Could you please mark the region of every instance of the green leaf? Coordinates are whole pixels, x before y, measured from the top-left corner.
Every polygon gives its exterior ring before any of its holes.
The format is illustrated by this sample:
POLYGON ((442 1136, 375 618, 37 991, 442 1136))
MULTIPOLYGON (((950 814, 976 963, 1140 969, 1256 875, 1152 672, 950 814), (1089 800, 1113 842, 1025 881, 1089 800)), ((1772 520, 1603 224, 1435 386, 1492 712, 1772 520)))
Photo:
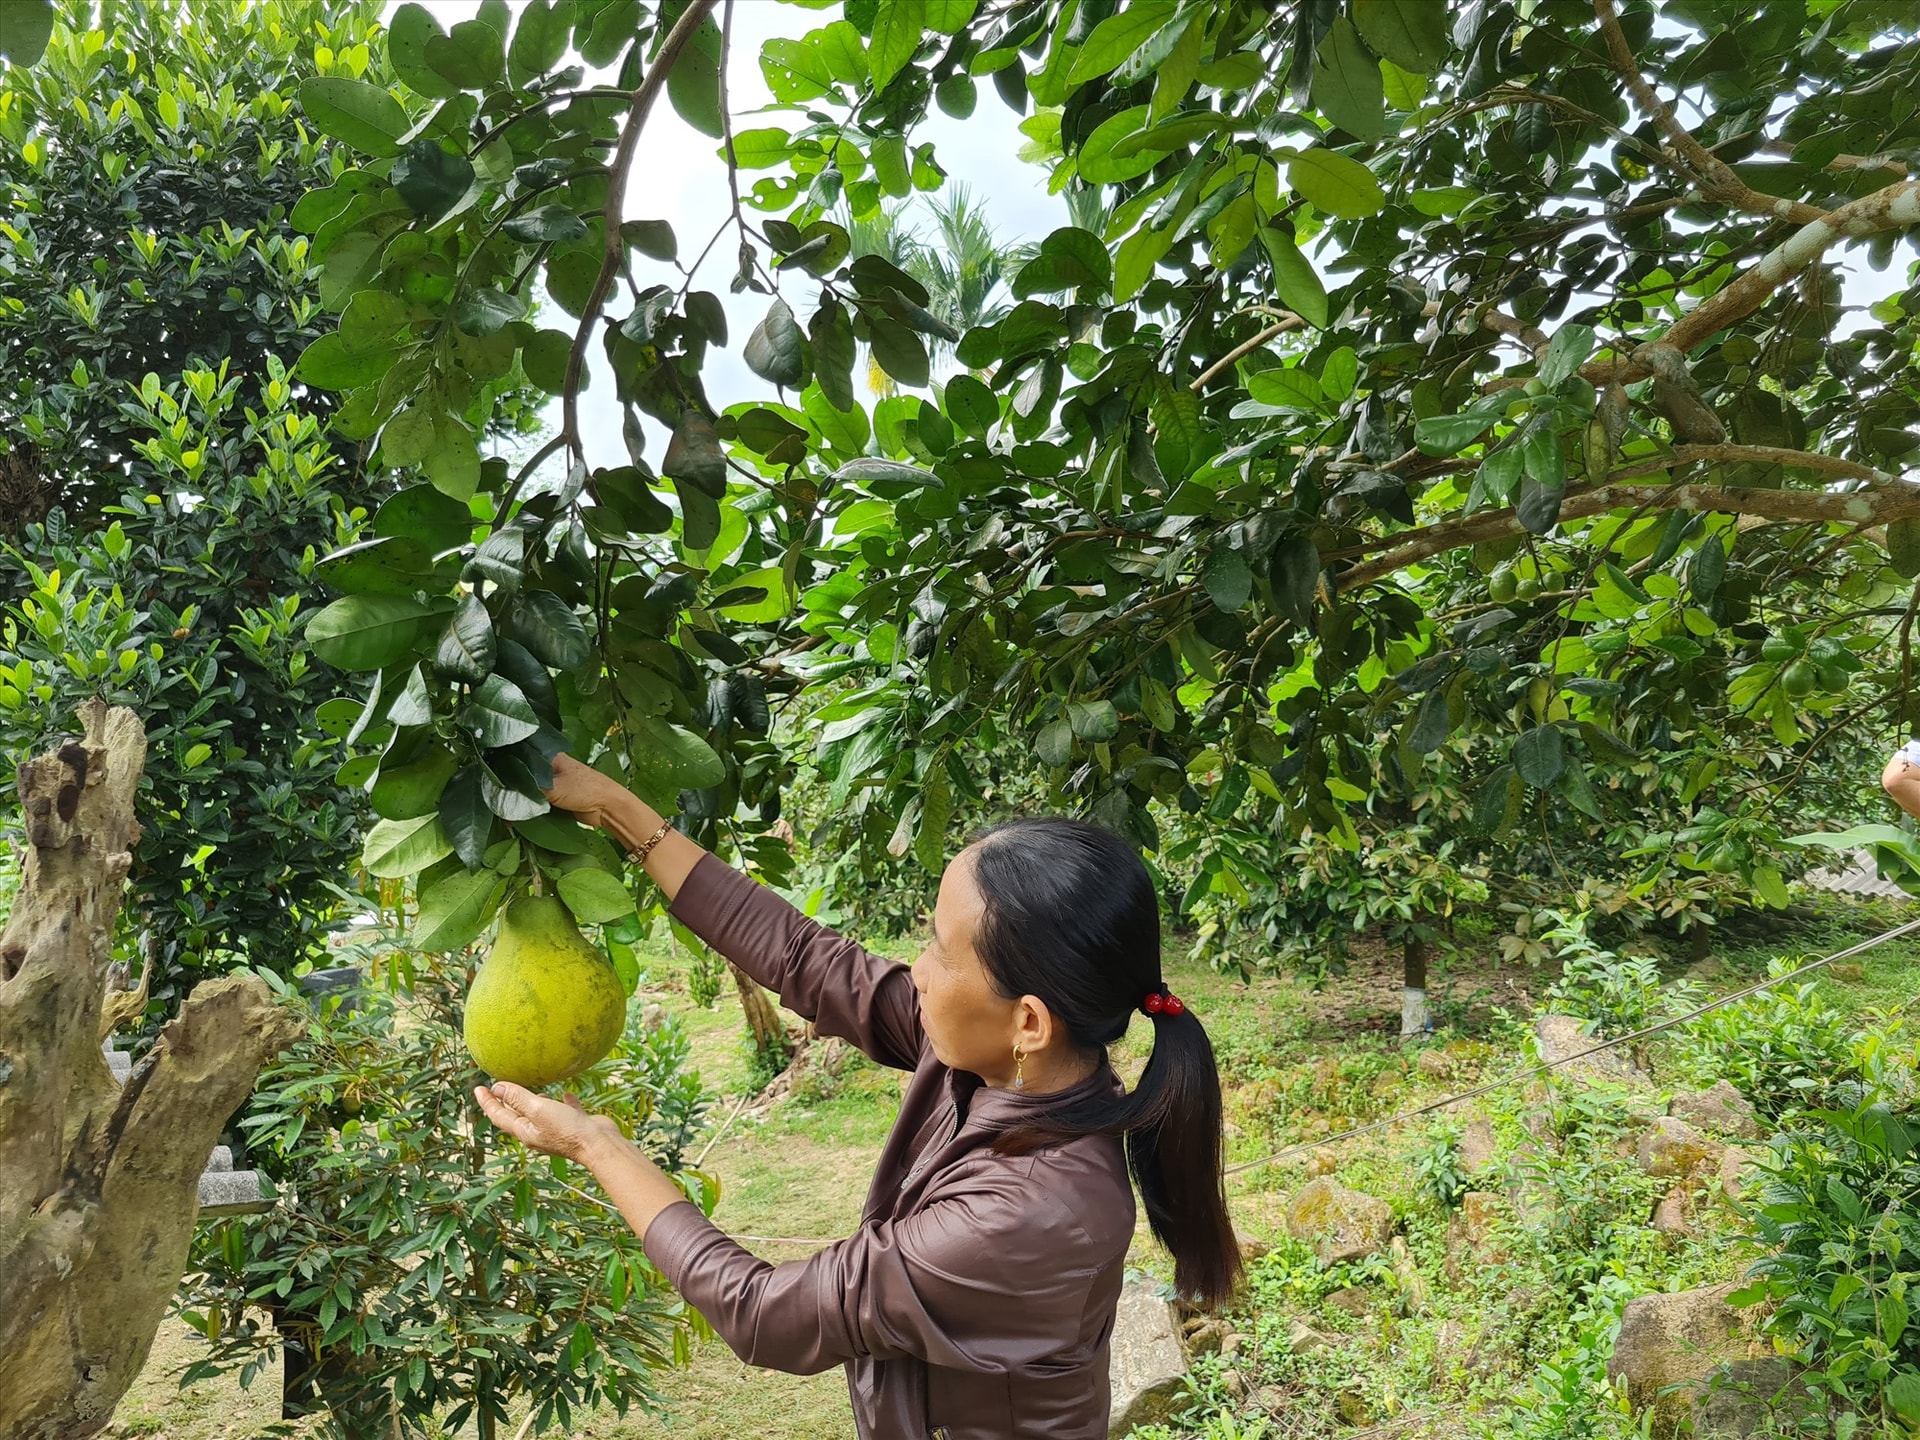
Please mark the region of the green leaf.
POLYGON ((670 223, 663 220, 629 220, 621 225, 621 237, 625 244, 656 260, 671 262, 677 258, 677 238, 670 223))
POLYGON ((1426 693, 1416 714, 1409 736, 1409 742, 1416 751, 1422 754, 1432 753, 1445 743, 1451 732, 1451 720, 1445 690, 1437 685, 1426 693))
POLYGON ((1340 346, 1330 353, 1322 366, 1321 385, 1326 398, 1342 403, 1354 393, 1358 376, 1357 356, 1350 346, 1340 346))
POLYGON ((1489 429, 1495 418, 1493 413, 1476 409, 1469 409, 1458 414, 1430 416, 1417 420, 1414 429, 1416 445, 1425 454, 1439 456, 1454 455, 1477 439, 1489 429))
POLYGON ((805 383, 807 368, 806 342, 791 310, 784 300, 776 297, 762 320, 748 337, 743 355, 746 365, 763 379, 783 388, 798 388, 805 383))
POLYGON ((501 675, 493 674, 488 676, 476 689, 461 714, 460 723, 485 749, 508 745, 532 736, 541 728, 538 716, 520 689, 501 675))
POLYGON ((939 486, 939 479, 930 472, 904 463, 877 457, 860 457, 846 463, 834 472, 832 478, 837 482, 909 484, 916 487, 939 486))
POLYGON ((1438 71, 1449 53, 1448 30, 1449 8, 1432 0, 1350 0, 1349 12, 1362 40, 1376 53, 1406 71, 1430 76, 1438 71))
POLYGON ((452 847, 435 814, 403 820, 379 820, 366 832, 361 860, 369 875, 383 879, 403 878, 417 873, 450 853, 452 847))
POLYGON ((481 470, 481 459, 475 437, 471 429, 457 417, 442 414, 436 422, 436 444, 422 468, 434 488, 456 501, 465 501, 477 491, 481 470))
POLYGON ((571 30, 567 10, 549 5, 547 0, 522 0, 519 17, 507 55, 509 79, 517 87, 524 87, 553 68, 566 52, 571 30))
POLYGON ((947 415, 962 432, 977 439, 985 439, 999 418, 999 405, 990 388, 975 376, 962 372, 947 382, 943 398, 943 407, 947 415))
POLYGON ((1373 139, 1386 132, 1385 99, 1381 71, 1373 55, 1363 45, 1352 23, 1344 16, 1336 19, 1320 46, 1311 86, 1312 103, 1336 126, 1359 139, 1373 139))
POLYGON ((1523 466, 1528 476, 1544 487, 1563 487, 1566 479, 1566 459, 1561 437, 1553 426, 1550 414, 1536 415, 1528 424, 1521 437, 1521 453, 1523 466))
POLYGON ((494 817, 480 789, 480 766, 471 763, 457 773, 442 792, 438 814, 441 829, 447 838, 453 851, 470 870, 481 867, 491 834, 494 817))
POLYGON ((1035 755, 1046 765, 1057 767, 1068 764, 1072 756, 1073 731, 1069 720, 1061 719, 1050 723, 1039 731, 1034 742, 1035 755))
POLYGON ((1689 585, 1695 597, 1703 602, 1710 600, 1719 588, 1725 573, 1728 555, 1724 540, 1717 533, 1705 537, 1694 554, 1689 569, 1689 585))
POLYGON ((403 536, 417 541, 434 555, 467 543, 470 539, 474 525, 472 514, 465 505, 426 485, 416 485, 398 491, 382 503, 374 518, 373 533, 379 536, 403 536))
POLYGON ((475 19, 456 23, 447 37, 427 37, 423 52, 427 65, 449 83, 462 90, 482 90, 500 78, 504 67, 504 48, 500 31, 481 20, 475 19))
POLYGON ((1512 758, 1519 775, 1532 787, 1543 790, 1550 788, 1560 776, 1566 764, 1564 741, 1558 727, 1543 724, 1525 732, 1513 743, 1512 758))
POLYGON ((926 10, 926 0, 880 0, 875 14, 868 47, 868 64, 874 93, 882 92, 919 49, 926 10))
POLYGON ((924 387, 929 381, 930 363, 926 347, 922 339, 905 325, 891 319, 869 318, 870 345, 874 357, 888 376, 905 386, 924 387))
POLYGON ((676 482, 685 481, 716 500, 725 495, 727 464, 712 423, 696 409, 689 407, 680 416, 662 462, 662 474, 676 482))
POLYGON ((852 383, 852 374, 857 355, 857 344, 849 315, 838 300, 824 300, 814 317, 810 329, 814 375, 824 397, 838 412, 851 412, 857 404, 852 383))
POLYGON ((495 752, 482 764, 479 779, 481 794, 492 813, 509 822, 520 822, 548 813, 551 807, 527 766, 511 753, 495 752))
POLYGON ((1322 398, 1321 386, 1312 373, 1296 366, 1282 365, 1254 372, 1247 377, 1248 393, 1257 404, 1292 409, 1317 409, 1322 398))
POLYGON ((1594 349, 1595 333, 1592 327, 1579 324, 1562 325, 1551 339, 1539 362, 1538 377, 1548 388, 1556 388, 1573 375, 1591 355, 1594 349))
POLYGON ((1170 733, 1177 724, 1177 709, 1171 692, 1165 684, 1149 675, 1141 678, 1140 687, 1142 712, 1155 729, 1163 733, 1170 733))
POLYGON ((564 205, 554 203, 543 205, 505 222, 501 228, 508 237, 525 244, 563 243, 583 239, 588 233, 588 227, 578 214, 564 205))
POLYGON ((1379 213, 1385 206, 1384 192, 1371 172, 1357 161, 1323 148, 1315 147, 1295 156, 1288 164, 1289 183, 1299 194, 1325 213, 1344 219, 1362 219, 1379 213))
POLYGON ((1292 237, 1276 227, 1264 225, 1258 233, 1271 261, 1276 289, 1283 304, 1315 328, 1325 329, 1329 316, 1327 294, 1323 283, 1314 268, 1298 248, 1292 237))
POLYGON ((1073 734, 1080 739, 1092 743, 1109 740, 1118 734, 1119 722, 1116 710, 1110 701, 1102 699, 1087 701, 1073 701, 1068 704, 1068 721, 1073 734))
POLYGON ((1056 229, 1043 240, 1036 256, 1019 270, 1014 279, 1012 288, 1016 299, 1026 299, 1038 294, 1085 288, 1096 292, 1108 290, 1112 279, 1111 259, 1105 245, 1099 237, 1086 230, 1070 226, 1056 229))
POLYGON ((1920 576, 1920 518, 1908 518, 1893 520, 1886 527, 1886 541, 1889 564, 1901 578, 1912 579, 1920 576))
POLYGON ((1084 141, 1075 157, 1079 174, 1087 183, 1096 185, 1117 184, 1143 175, 1163 158, 1166 152, 1146 146, 1123 155, 1116 153, 1116 146, 1145 128, 1148 116, 1147 106, 1141 105, 1118 112, 1101 123, 1084 141))
POLYGON ((1230 549, 1220 549, 1213 552, 1202 571, 1202 583, 1210 599, 1217 609, 1231 613, 1241 609, 1251 596, 1253 578, 1251 570, 1239 553, 1230 549))
POLYGON ((410 127, 410 122, 402 105, 383 87, 338 76, 319 76, 302 81, 298 93, 301 106, 318 131, 377 158, 394 158, 401 154, 399 139, 410 127))
POLYGON ((593 866, 580 866, 560 874, 555 887, 562 901, 581 925, 613 922, 635 913, 635 902, 626 887, 615 877, 593 866))
POLYGON ((313 616, 304 632, 307 643, 322 660, 340 670, 357 671, 384 669, 412 652, 421 639, 423 623, 432 612, 418 601, 405 597, 359 594, 337 600, 313 616))
POLYGON ((549 591, 534 589, 518 595, 506 615, 504 629, 508 638, 523 646, 546 665, 563 674, 578 671, 587 664, 592 654, 591 638, 577 613, 559 596, 549 591))
POLYGON ((420 895, 417 914, 408 940, 419 950, 442 953, 463 951, 478 939, 506 892, 506 881, 492 870, 469 871, 462 869, 435 882, 420 895))
POLYGON ((1076 87, 1114 70, 1132 55, 1172 17, 1175 7, 1173 0, 1136 0, 1125 9, 1100 21, 1080 46, 1067 78, 1068 85, 1076 87))
POLYGON ((436 649, 434 665, 438 673, 458 681, 477 684, 493 671, 496 654, 496 644, 491 619, 484 603, 476 596, 470 594, 463 599, 449 621, 436 649))
POLYGON ((522 368, 529 381, 548 394, 561 395, 565 388, 565 374, 573 342, 573 336, 555 328, 543 328, 523 345, 521 353, 522 368))
POLYGON ((722 46, 722 30, 710 14, 699 26, 676 60, 668 77, 669 98, 676 112, 695 130, 716 139, 723 137, 725 128, 722 120, 719 63, 722 46))
POLYGON ((1564 496, 1564 485, 1556 486, 1543 485, 1530 476, 1523 481, 1515 513, 1523 527, 1532 533, 1544 535, 1551 532, 1557 523, 1564 496))
POLYGON ((474 168, 464 155, 447 150, 437 138, 425 137, 409 143, 390 171, 390 181, 411 210, 430 224, 444 215, 465 195, 475 178, 474 168))
MULTIPOLYGON (((462 297, 454 312, 456 323, 465 334, 481 339, 496 334, 507 325, 525 317, 528 307, 527 299, 517 293, 489 288, 473 290, 462 297)), ((564 372, 565 355, 564 351, 561 358, 564 372)))
POLYGON ((321 336, 307 345, 296 362, 294 373, 301 381, 318 389, 344 392, 378 381, 391 368, 398 353, 396 349, 353 350, 338 330, 321 336))
POLYGON ((425 57, 425 47, 431 38, 444 36, 445 32, 435 17, 420 4, 408 3, 400 6, 393 14, 388 31, 389 61, 396 76, 418 95, 430 98, 445 98, 458 93, 458 89, 429 67, 425 57))
POLYGON ((1885 1392, 1889 1405, 1909 1422, 1920 1422, 1920 1369, 1904 1368, 1886 1381, 1885 1392))
POLYGON ((56 15, 50 0, 8 0, 0 9, 0 52, 12 65, 23 68, 35 65, 41 58, 51 37, 56 15))
POLYGON ((389 819, 409 819, 436 813, 444 787, 457 769, 457 759, 443 746, 434 743, 422 757, 403 765, 382 764, 369 794, 369 802, 376 815, 389 819))
POLYGON ((654 715, 629 716, 637 774, 672 795, 683 789, 703 790, 723 783, 727 767, 708 743, 690 730, 654 715))

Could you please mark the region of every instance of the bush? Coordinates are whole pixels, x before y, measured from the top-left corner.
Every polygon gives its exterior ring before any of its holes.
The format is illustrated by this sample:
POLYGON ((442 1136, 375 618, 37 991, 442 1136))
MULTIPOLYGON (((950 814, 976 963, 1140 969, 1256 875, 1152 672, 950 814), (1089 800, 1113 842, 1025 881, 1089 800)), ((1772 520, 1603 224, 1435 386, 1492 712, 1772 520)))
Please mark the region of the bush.
MULTIPOLYGON (((1826 1004, 1818 995, 1817 980, 1807 979, 1791 987, 1776 986, 1698 1017, 1687 1026, 1680 1042, 1684 1063, 1701 1079, 1726 1078, 1763 1114, 1775 1119, 1794 1109, 1829 1105, 1841 1086, 1860 1082, 1860 1028, 1842 1012, 1826 1004)), ((1769 963, 1770 978, 1791 973, 1802 962, 1782 957, 1769 963)))
POLYGON ((1548 912, 1553 923, 1539 937, 1563 963, 1561 977, 1546 991, 1550 1010, 1580 1018, 1589 1032, 1610 1039, 1632 1034, 1662 1020, 1684 1013, 1698 1002, 1699 987, 1691 982, 1664 985, 1656 958, 1648 956, 1624 956, 1596 945, 1589 937, 1586 915, 1548 912))
POLYGON ((1844 1406, 1893 1428, 1896 1419, 1920 1426, 1920 1212, 1920 1114, 1875 1097, 1848 1108, 1811 1110, 1772 1140, 1753 1220, 1753 1241, 1767 1253, 1752 1268, 1754 1283, 1732 1297, 1739 1304, 1773 1303, 1762 1326, 1812 1367, 1805 1380, 1844 1406))
MULTIPOLYGON (((327 998, 304 1039, 265 1073, 245 1124, 256 1165, 284 1188, 281 1204, 265 1215, 202 1229, 180 1303, 214 1348, 183 1375, 184 1382, 235 1369, 247 1383, 291 1340, 313 1361, 306 1375, 342 1432, 357 1438, 437 1423, 452 1432, 471 1418, 485 1435, 521 1402, 535 1408, 541 1430, 597 1404, 653 1406, 649 1375, 686 1355, 698 1317, 672 1295, 617 1212, 576 1187, 580 1172, 504 1139, 476 1114, 469 1088, 480 1080, 461 1044, 459 1002, 468 978, 456 968, 421 972, 410 986, 361 994, 352 1007, 327 998)), ((653 1030, 630 1023, 613 1055, 578 1085, 584 1102, 611 1115, 710 1211, 718 1188, 684 1162, 706 1106, 697 1077, 686 1073, 687 1037, 671 1020, 653 1030)))

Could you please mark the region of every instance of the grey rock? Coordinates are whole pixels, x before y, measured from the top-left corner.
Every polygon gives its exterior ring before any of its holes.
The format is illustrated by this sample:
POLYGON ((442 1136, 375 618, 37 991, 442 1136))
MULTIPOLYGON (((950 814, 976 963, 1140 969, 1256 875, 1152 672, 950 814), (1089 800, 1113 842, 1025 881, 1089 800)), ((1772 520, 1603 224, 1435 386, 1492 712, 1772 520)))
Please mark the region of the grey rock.
POLYGON ((1724 1078, 1702 1092, 1676 1092, 1669 1105, 1668 1113, 1702 1130, 1736 1139, 1758 1139, 1764 1133, 1751 1104, 1724 1078))
POLYGON ((1651 1224, 1656 1231, 1678 1238, 1693 1233, 1688 1213, 1688 1196, 1684 1188, 1676 1187, 1659 1202, 1652 1215, 1651 1224))
POLYGON ((251 1170, 227 1170, 208 1170, 201 1175, 198 1186, 199 1211, 202 1219, 261 1212, 271 1208, 274 1202, 268 1195, 262 1178, 258 1172, 251 1170))
POLYGON ((1640 1136, 1637 1147, 1637 1157, 1641 1170, 1653 1177, 1702 1178, 1718 1171, 1725 1148, 1684 1120, 1671 1116, 1662 1116, 1640 1136))
POLYGON ((1286 1222, 1290 1236, 1314 1242, 1317 1256, 1323 1265, 1364 1258, 1384 1249, 1393 1231, 1393 1213, 1387 1202, 1341 1185, 1329 1177, 1310 1180, 1289 1205, 1286 1222))
POLYGON ((1745 1358, 1747 1335, 1742 1313, 1726 1301, 1740 1282, 1680 1292, 1645 1294, 1627 1304, 1607 1371, 1609 1381, 1623 1385, 1636 1412, 1652 1409, 1654 1435, 1672 1435, 1686 1416, 1691 1406, 1691 1388, 1725 1363, 1745 1358))
POLYGON ((132 1064, 132 1057, 125 1052, 114 1047, 110 1039, 103 1047, 103 1055, 116 1082, 124 1085, 131 1074, 132 1064))
POLYGON ((1537 1017, 1534 1027, 1536 1046, 1541 1063, 1555 1066, 1558 1076, 1586 1082, 1598 1082, 1630 1086, 1647 1085, 1649 1078, 1633 1067, 1623 1050, 1617 1048, 1584 1055, 1601 1042, 1599 1038, 1585 1032, 1579 1020, 1568 1015, 1548 1014, 1537 1017))
POLYGON ((206 1173, 229 1172, 233 1170, 232 1153, 230 1147, 222 1145, 214 1147, 204 1167, 206 1173))
POLYGON ((1112 1402, 1109 1436, 1121 1437, 1137 1426, 1165 1422, 1178 1407, 1184 1391, 1185 1359, 1176 1331, 1174 1309, 1149 1281, 1131 1280, 1122 1287, 1110 1349, 1110 1377, 1112 1402))
POLYGON ((1329 1337, 1302 1320, 1296 1319, 1290 1323, 1288 1339, 1289 1347, 1294 1353, 1304 1355, 1323 1350, 1333 1343, 1329 1337))
POLYGON ((1457 1159, 1461 1171, 1471 1178, 1488 1171, 1496 1159, 1498 1146, 1490 1121, 1483 1116, 1476 1116, 1467 1125, 1457 1146, 1457 1159))

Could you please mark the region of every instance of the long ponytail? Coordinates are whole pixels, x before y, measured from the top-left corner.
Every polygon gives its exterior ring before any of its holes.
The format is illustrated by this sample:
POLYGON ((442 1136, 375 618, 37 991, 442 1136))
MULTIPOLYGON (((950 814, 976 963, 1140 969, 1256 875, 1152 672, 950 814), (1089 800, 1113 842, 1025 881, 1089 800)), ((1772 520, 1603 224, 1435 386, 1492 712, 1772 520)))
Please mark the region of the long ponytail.
MULTIPOLYGON (((1159 906, 1151 878, 1136 852, 1116 834, 1090 824, 1057 817, 1013 820, 980 833, 970 848, 973 880, 985 903, 974 946, 998 991, 1008 998, 1030 993, 1043 1001, 1077 1048, 1101 1055, 1124 1034, 1148 993, 1167 994, 1161 975, 1159 906)), ((1120 1136, 1154 1234, 1174 1257, 1176 1289, 1204 1303, 1217 1303, 1233 1291, 1242 1265, 1226 1206, 1222 1168, 1222 1101, 1216 1061, 1205 1027, 1192 1013, 1161 1008, 1150 1016, 1155 1031, 1152 1053, 1136 1087, 1122 1095, 1094 1094, 1049 1108, 998 1138, 995 1149, 1011 1155, 1093 1134, 1120 1136)))

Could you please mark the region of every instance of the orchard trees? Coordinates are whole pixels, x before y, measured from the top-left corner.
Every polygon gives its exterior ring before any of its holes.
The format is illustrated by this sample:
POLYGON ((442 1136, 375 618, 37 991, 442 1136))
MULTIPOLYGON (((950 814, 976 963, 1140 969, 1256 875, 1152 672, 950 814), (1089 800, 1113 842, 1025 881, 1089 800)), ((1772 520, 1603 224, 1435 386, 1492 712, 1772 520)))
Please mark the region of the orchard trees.
POLYGON ((1876 743, 1908 720, 1920 494, 1900 473, 1918 447, 1912 291, 1890 274, 1869 308, 1850 298, 1839 263, 1904 258, 1920 195, 1909 173, 1918 46, 1903 5, 1764 3, 1733 29, 1708 5, 1549 0, 1530 8, 1393 1, 862 0, 758 57, 784 114, 737 127, 724 102, 731 38, 723 5, 486 4, 451 30, 403 5, 388 40, 399 89, 329 75, 302 88, 307 116, 362 158, 298 207, 340 326, 302 355, 299 376, 343 396, 335 430, 415 482, 376 519, 371 547, 332 562, 339 599, 307 631, 321 657, 370 677, 358 738, 380 749, 378 873, 420 877, 424 925, 444 942, 469 937, 529 861, 553 874, 584 919, 632 909, 590 871, 618 866, 545 811, 538 786, 559 743, 588 753, 698 831, 774 858, 749 817, 773 818, 787 767, 767 738, 771 708, 806 683, 843 682, 818 736, 836 807, 877 816, 931 866, 974 785, 968 757, 1021 736, 1068 802, 1156 847, 1165 815, 1218 806, 1278 843, 1422 817, 1436 768, 1462 797, 1460 837, 1497 848, 1580 838, 1631 904, 1653 905, 1707 875, 1779 903, 1778 837, 1819 811, 1800 783, 1840 747, 1876 743), (875 255, 852 258, 842 224, 942 178, 921 120, 986 104, 1019 111, 1027 149, 1096 229, 1060 227, 1012 274, 1010 311, 955 335, 915 279, 875 255), (714 142, 740 199, 720 236, 687 238, 628 198, 645 125, 662 95, 714 142), (558 434, 515 470, 480 444, 493 388, 517 371, 558 398, 558 434), (767 306, 749 335, 735 337, 697 258, 712 252, 767 306), (714 347, 734 343, 776 395, 710 395, 703 374, 714 347), (578 395, 590 374, 627 409, 621 448, 583 434, 578 395), (866 405, 852 375, 863 342, 903 392, 866 405), (937 340, 967 369, 941 381, 928 356, 937 340), (653 455, 643 416, 672 437, 653 455))

